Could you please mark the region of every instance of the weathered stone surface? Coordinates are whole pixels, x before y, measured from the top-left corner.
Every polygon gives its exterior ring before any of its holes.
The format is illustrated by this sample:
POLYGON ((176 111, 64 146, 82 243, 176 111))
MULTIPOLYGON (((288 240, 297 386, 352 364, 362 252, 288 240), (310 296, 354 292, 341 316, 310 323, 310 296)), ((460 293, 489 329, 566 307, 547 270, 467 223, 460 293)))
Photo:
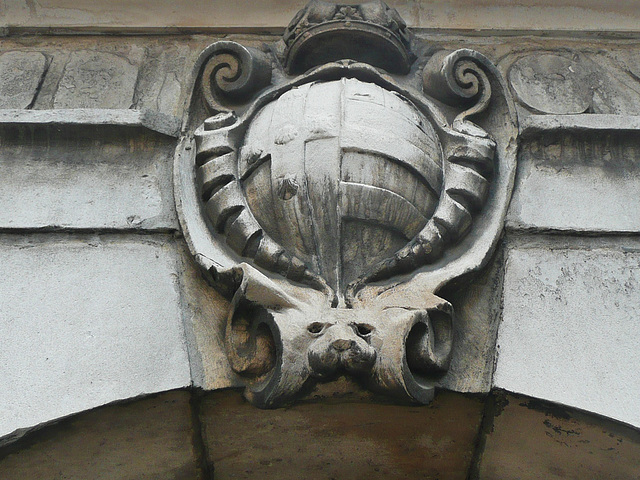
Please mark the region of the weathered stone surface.
POLYGON ((577 58, 572 58, 570 54, 564 55, 544 53, 534 53, 517 60, 510 68, 509 80, 520 101, 532 108, 539 111, 549 113, 576 114, 585 112, 591 107, 593 94, 587 79, 589 72, 577 58))
POLYGON ((157 111, 170 115, 181 115, 184 101, 182 94, 182 84, 188 78, 191 66, 195 61, 197 50, 192 50, 189 45, 183 42, 171 42, 167 41, 162 43, 156 43, 144 46, 145 52, 141 65, 135 93, 136 100, 135 108, 157 111))
MULTIPOLYGON (((27 41, 12 36, 2 39, 2 51, 18 51, 32 55, 45 55, 48 61, 46 73, 33 106, 36 110, 75 108, 129 108, 159 112, 173 116, 181 116, 184 99, 181 86, 189 78, 191 69, 201 49, 210 41, 205 37, 181 36, 90 36, 30 36, 27 41), (63 85, 73 89, 69 92, 63 85)), ((252 41, 259 45, 263 36, 252 41)))
POLYGON ((104 125, 84 126, 80 125, 60 127, 44 125, 0 125, 0 137, 3 144, 0 160, 0 228, 173 229, 177 224, 174 208, 171 177, 173 145, 171 139, 139 129, 104 125))
POLYGON ((172 242, 152 237, 70 236, 64 234, 34 235, 26 237, 7 235, 0 237, 0 276, 3 280, 0 292, 0 328, 3 338, 0 353, 0 436, 18 429, 25 428, 114 401, 144 394, 183 387, 191 383, 178 291, 175 284, 176 260, 172 242))
POLYGON ((491 431, 487 433, 478 476, 479 480, 573 480, 596 479, 627 480, 637 479, 640 472, 640 432, 636 430, 609 420, 514 395, 499 396, 491 431))
POLYGON ((224 343, 226 323, 230 305, 216 290, 207 283, 195 262, 188 252, 186 246, 181 241, 179 245, 180 259, 180 274, 179 278, 184 312, 184 322, 189 351, 191 371, 194 386, 207 390, 233 387, 237 387, 242 384, 239 378, 232 370, 226 355, 224 343))
POLYGON ((111 480, 116 479, 195 480, 204 479, 193 442, 195 435, 188 392, 176 391, 118 405, 104 407, 66 419, 57 424, 45 427, 19 442, 0 451, 0 477, 6 480, 36 479, 40 480, 81 479, 111 480))
POLYGON ((491 389, 494 364, 494 355, 498 328, 501 318, 501 310, 504 254, 501 249, 497 251, 491 264, 479 275, 456 292, 444 295, 452 303, 455 313, 455 321, 453 327, 453 348, 450 366, 447 372, 438 382, 441 387, 460 392, 487 392, 491 389))
POLYGON ((0 55, 0 108, 13 109, 23 109, 32 105, 42 78, 45 73, 47 64, 47 59, 42 53, 25 51, 10 51, 0 55))
POLYGON ((593 73, 590 77, 593 90, 593 112, 605 114, 619 114, 640 115, 640 78, 625 63, 616 54, 620 51, 610 52, 599 50, 598 52, 587 56, 587 68, 591 69, 593 73))
MULTIPOLYGON (((419 77, 419 91, 409 67, 415 53, 423 56, 426 46, 414 40, 396 11, 380 1, 349 6, 311 1, 294 19, 274 48, 283 51, 270 60, 262 50, 224 39, 205 48, 194 66, 183 136, 176 152, 176 192, 180 219, 190 250, 214 288, 231 301, 224 338, 230 366, 245 381, 247 398, 258 407, 275 407, 289 401, 300 391, 319 381, 332 379, 346 372, 371 388, 427 404, 433 397, 435 383, 450 366, 453 316, 451 304, 433 293, 488 263, 502 229, 515 174, 516 110, 492 61, 473 49, 444 50, 430 56, 419 77), (373 67, 406 74, 388 77, 373 67), (286 73, 305 73, 292 80, 286 73)), ((481 336, 476 351, 484 352, 493 341, 481 336)), ((486 381, 487 362, 480 359, 481 378, 486 381)), ((496 330, 485 329, 492 338, 496 330)))
POLYGON ((535 112, 554 114, 575 114, 584 113, 607 114, 640 114, 640 82, 619 51, 609 52, 602 50, 595 52, 587 48, 578 48, 574 50, 558 49, 557 53, 542 50, 527 53, 515 60, 509 69, 509 80, 520 102, 535 112))
POLYGON ((388 405, 363 402, 349 395, 301 403, 285 409, 259 410, 248 404, 237 391, 220 391, 208 394, 202 401, 201 416, 208 459, 217 479, 239 478, 246 479, 317 479, 410 479, 423 478, 447 480, 466 479, 481 418, 483 401, 443 391, 429 407, 388 405))
POLYGON ((72 52, 65 66, 63 75, 54 98, 54 108, 130 108, 133 102, 133 98, 138 72, 138 66, 132 63, 129 58, 104 52, 86 50, 82 51, 72 52))
POLYGON ((503 318, 498 337, 498 357, 494 380, 495 387, 552 401, 608 416, 640 427, 640 413, 637 394, 640 389, 640 365, 638 315, 640 307, 640 242, 628 239, 594 240, 556 239, 548 238, 513 246, 508 253, 504 283, 503 318))
MULTIPOLYGON (((640 184, 640 138, 636 132, 590 131, 580 132, 547 132, 526 142, 521 146, 516 186, 507 219, 507 226, 514 229, 527 229, 605 232, 640 232, 640 184)), ((632 122, 623 122, 628 127, 632 122)))
POLYGON ((112 109, 79 109, 31 110, 12 109, 0 110, 0 125, 4 128, 15 126, 29 126, 33 127, 54 125, 59 129, 72 126, 103 126, 140 127, 172 137, 178 137, 181 129, 181 120, 177 117, 150 110, 112 109))
MULTIPOLYGON (((65 26, 82 30, 96 31, 105 28, 111 33, 114 28, 131 27, 153 27, 166 30, 168 26, 180 27, 223 28, 253 27, 257 29, 286 26, 301 4, 300 0, 282 0, 261 2, 259 8, 250 0, 240 0, 236 2, 211 2, 206 0, 163 2, 155 6, 154 15, 149 15, 147 10, 123 0, 119 0, 107 11, 99 0, 78 0, 72 3, 59 4, 49 0, 41 0, 33 4, 26 0, 18 0, 12 3, 6 14, 11 26, 42 27, 47 28, 65 26)), ((512 29, 522 31, 536 30, 637 32, 640 24, 640 15, 633 1, 616 2, 595 0, 572 1, 522 0, 516 2, 479 2, 472 0, 460 0, 445 2, 437 2, 417 0, 398 0, 391 2, 411 26, 433 29, 493 30, 512 29)))

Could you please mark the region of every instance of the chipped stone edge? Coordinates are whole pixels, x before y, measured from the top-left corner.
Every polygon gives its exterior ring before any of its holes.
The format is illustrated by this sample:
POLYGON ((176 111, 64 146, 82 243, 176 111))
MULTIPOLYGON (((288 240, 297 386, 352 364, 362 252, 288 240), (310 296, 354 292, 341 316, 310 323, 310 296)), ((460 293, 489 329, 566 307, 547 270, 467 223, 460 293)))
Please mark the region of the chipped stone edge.
POLYGON ((616 131, 626 132, 633 131, 640 131, 640 115, 598 114, 571 114, 567 115, 555 114, 548 114, 546 115, 530 115, 520 120, 521 134, 521 139, 527 139, 542 133, 550 131, 616 131))
POLYGON ((114 109, 70 109, 36 110, 7 109, 0 111, 0 125, 50 125, 69 126, 76 125, 80 126, 87 125, 110 125, 128 127, 141 127, 174 138, 178 138, 180 134, 181 120, 177 117, 148 110, 114 109))

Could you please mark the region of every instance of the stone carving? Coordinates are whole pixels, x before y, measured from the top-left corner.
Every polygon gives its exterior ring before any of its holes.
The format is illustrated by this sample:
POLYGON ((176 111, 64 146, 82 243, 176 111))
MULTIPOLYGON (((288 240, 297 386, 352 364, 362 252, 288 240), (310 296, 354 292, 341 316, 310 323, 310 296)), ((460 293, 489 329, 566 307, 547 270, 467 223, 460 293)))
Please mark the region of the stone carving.
POLYGON ((447 370, 452 348, 454 314, 451 304, 435 295, 442 286, 486 264, 502 228, 515 173, 516 129, 511 101, 495 67, 482 54, 468 49, 437 53, 420 63, 412 51, 415 40, 395 11, 379 1, 356 5, 337 5, 314 0, 295 17, 280 43, 259 49, 221 40, 204 51, 195 67, 190 113, 176 159, 176 197, 187 242, 211 284, 231 300, 226 330, 227 354, 232 367, 246 382, 246 396, 258 407, 279 406, 316 383, 347 373, 372 389, 422 403, 430 402, 439 375, 447 370))
POLYGON ((405 23, 395 9, 390 8, 381 0, 355 5, 341 5, 317 0, 311 2, 295 16, 283 35, 283 42, 287 45, 283 63, 288 73, 302 73, 312 67, 347 58, 354 58, 372 65, 378 66, 392 73, 408 73, 411 63, 415 58, 410 49, 410 34, 405 23))
POLYGON ((547 51, 521 52, 507 57, 503 61, 507 69, 507 77, 517 99, 521 105, 534 114, 637 114, 640 109, 638 98, 640 93, 640 86, 637 75, 633 73, 633 64, 626 52, 595 52, 571 50, 547 51))

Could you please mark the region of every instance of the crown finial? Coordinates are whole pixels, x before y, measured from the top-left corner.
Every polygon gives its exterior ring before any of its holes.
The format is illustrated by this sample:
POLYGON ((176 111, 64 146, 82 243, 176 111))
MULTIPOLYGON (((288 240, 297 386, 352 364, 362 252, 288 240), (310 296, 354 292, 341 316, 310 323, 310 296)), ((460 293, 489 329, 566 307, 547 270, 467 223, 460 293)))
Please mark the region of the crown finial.
POLYGON ((285 53, 285 67, 288 73, 293 74, 302 73, 313 67, 333 61, 348 59, 360 61, 383 69, 390 73, 407 74, 414 58, 410 50, 410 32, 397 11, 380 0, 359 4, 338 4, 317 0, 312 0, 296 15, 285 31, 283 38, 286 46, 285 53))

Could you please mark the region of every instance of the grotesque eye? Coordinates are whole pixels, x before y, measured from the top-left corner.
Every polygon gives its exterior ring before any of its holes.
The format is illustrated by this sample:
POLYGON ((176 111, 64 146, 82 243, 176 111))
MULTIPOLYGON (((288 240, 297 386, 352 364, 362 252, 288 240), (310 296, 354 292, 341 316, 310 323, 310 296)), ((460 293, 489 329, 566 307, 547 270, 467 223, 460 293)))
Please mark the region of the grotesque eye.
POLYGON ((324 328, 324 324, 320 322, 312 322, 308 327, 308 331, 313 334, 317 334, 321 332, 324 328))
POLYGON ((373 330, 373 327, 367 324, 356 324, 355 327, 358 334, 362 336, 366 336, 370 334, 373 330))

